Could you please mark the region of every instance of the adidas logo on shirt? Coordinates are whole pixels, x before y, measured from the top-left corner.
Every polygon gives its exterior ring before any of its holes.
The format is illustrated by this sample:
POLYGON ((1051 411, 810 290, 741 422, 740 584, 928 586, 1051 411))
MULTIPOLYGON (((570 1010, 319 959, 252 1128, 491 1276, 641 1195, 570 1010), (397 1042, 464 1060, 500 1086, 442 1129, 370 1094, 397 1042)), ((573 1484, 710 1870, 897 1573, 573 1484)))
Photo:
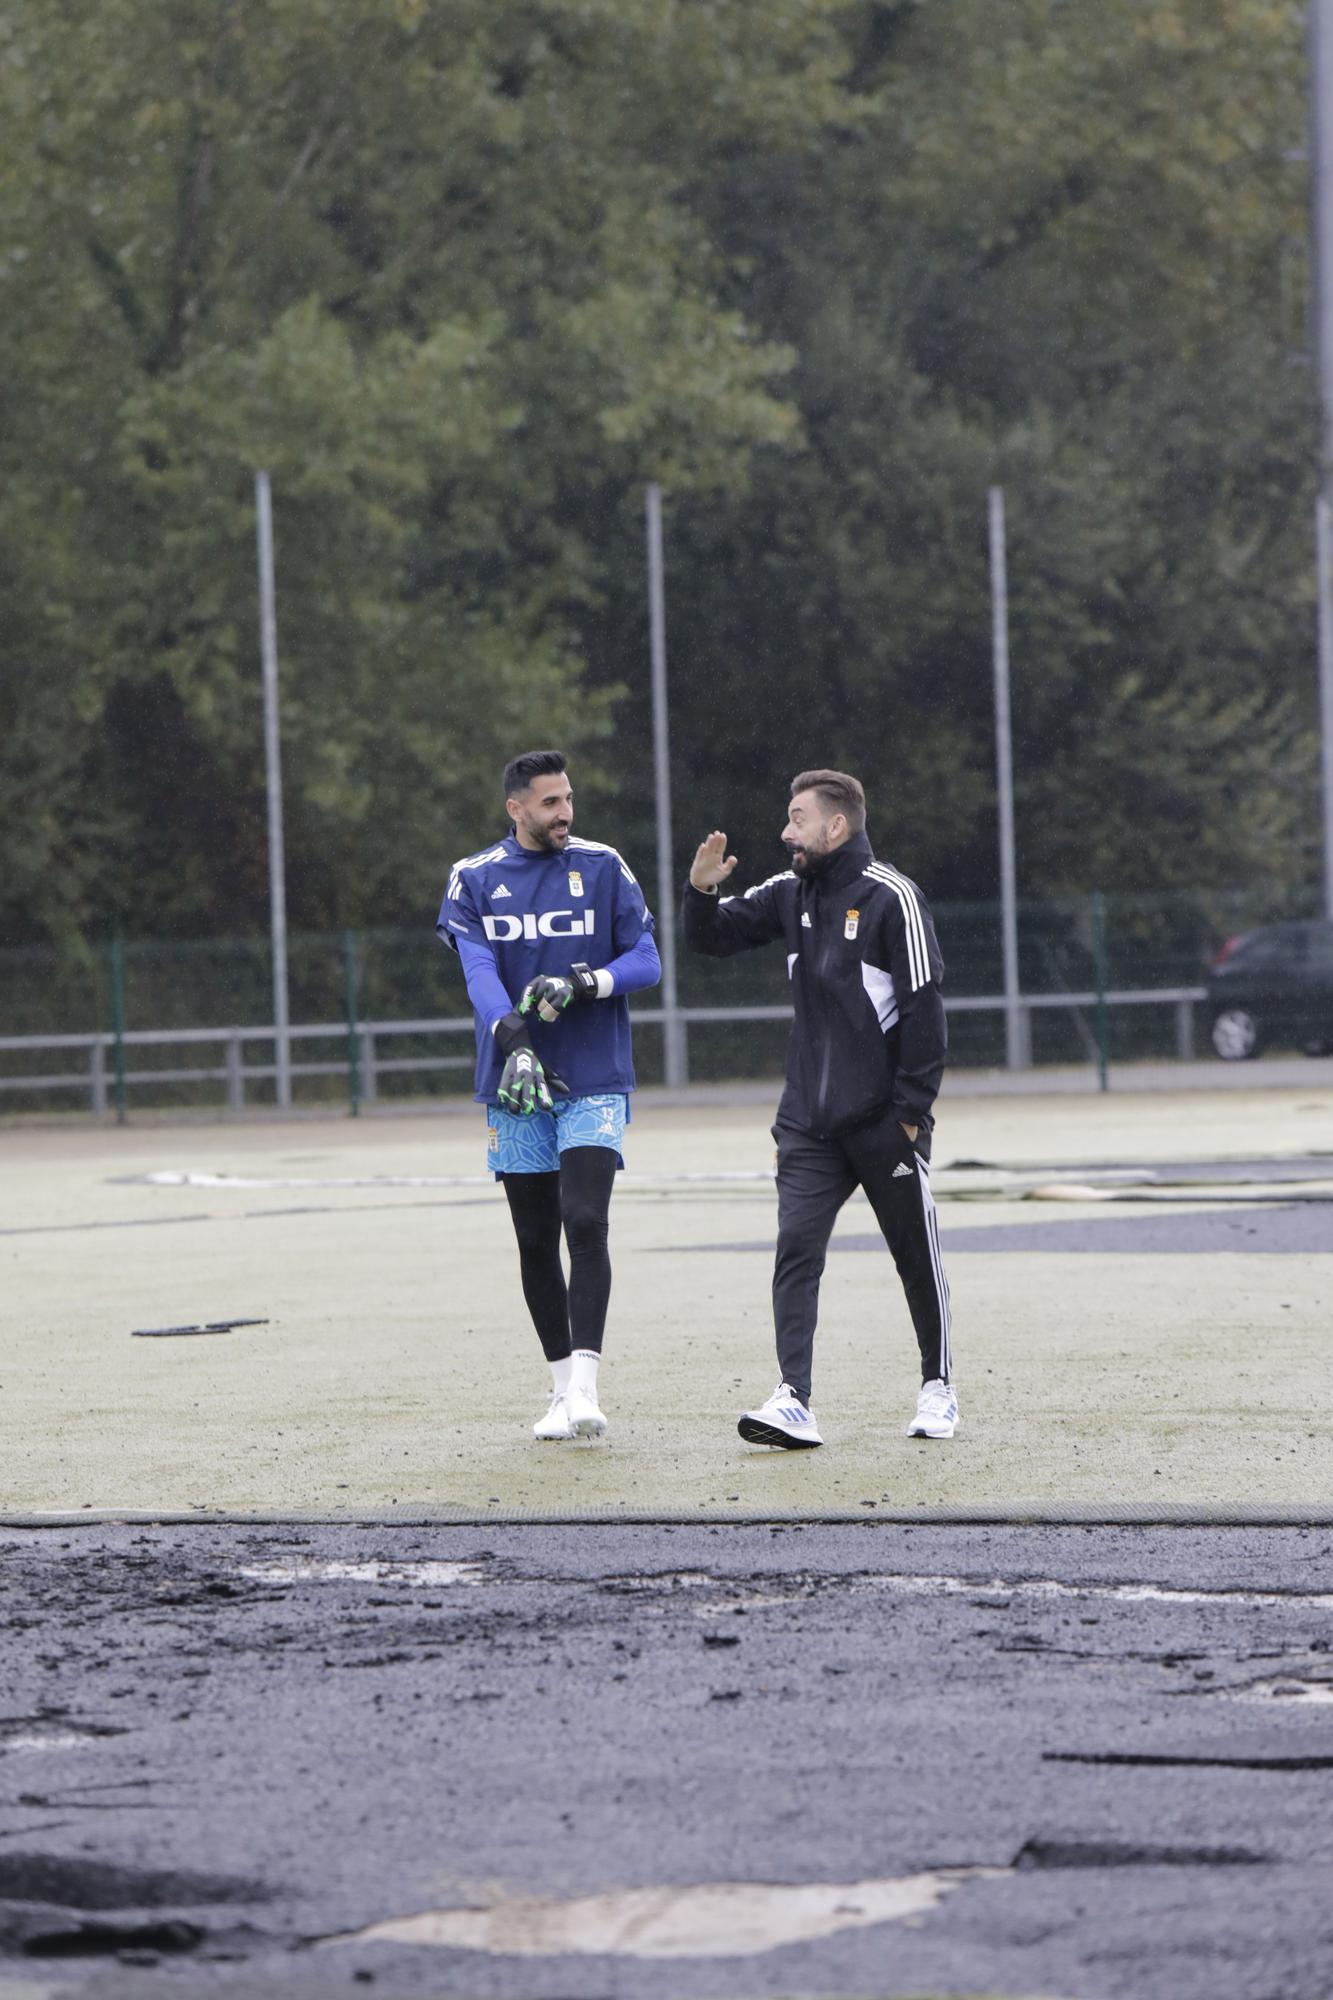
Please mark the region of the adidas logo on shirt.
POLYGON ((908 1164, 904 1162, 900 1162, 894 1169, 891 1177, 896 1178, 911 1175, 912 1170, 908 1164))
POLYGON ((803 912, 801 916, 801 926, 804 928, 813 928, 809 912, 803 912))
POLYGON ((491 899, 492 901, 511 897, 511 891, 501 882, 491 893, 491 899))

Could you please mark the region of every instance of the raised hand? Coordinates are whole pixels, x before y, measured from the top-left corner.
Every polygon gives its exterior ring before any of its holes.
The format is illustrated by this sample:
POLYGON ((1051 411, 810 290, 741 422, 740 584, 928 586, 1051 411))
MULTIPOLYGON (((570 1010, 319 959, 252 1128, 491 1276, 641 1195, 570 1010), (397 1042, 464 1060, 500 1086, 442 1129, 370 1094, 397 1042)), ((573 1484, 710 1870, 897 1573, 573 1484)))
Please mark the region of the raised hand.
POLYGON ((738 864, 738 856, 726 856, 726 835, 720 831, 714 831, 700 844, 690 870, 690 882, 696 889, 706 892, 712 891, 732 873, 738 864))

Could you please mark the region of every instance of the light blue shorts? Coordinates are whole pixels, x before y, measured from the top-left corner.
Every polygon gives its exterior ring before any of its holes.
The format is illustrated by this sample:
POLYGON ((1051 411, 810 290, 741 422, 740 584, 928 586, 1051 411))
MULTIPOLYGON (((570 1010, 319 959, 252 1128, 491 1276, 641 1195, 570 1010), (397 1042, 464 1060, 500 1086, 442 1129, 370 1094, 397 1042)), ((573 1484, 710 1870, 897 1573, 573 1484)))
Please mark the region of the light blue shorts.
POLYGON ((514 1114, 491 1102, 486 1108, 488 1135, 487 1168, 497 1176, 506 1173, 534 1173, 558 1171, 561 1154, 573 1147, 604 1146, 620 1156, 628 1113, 628 1098, 621 1093, 557 1099, 551 1112, 536 1111, 529 1115, 514 1114))

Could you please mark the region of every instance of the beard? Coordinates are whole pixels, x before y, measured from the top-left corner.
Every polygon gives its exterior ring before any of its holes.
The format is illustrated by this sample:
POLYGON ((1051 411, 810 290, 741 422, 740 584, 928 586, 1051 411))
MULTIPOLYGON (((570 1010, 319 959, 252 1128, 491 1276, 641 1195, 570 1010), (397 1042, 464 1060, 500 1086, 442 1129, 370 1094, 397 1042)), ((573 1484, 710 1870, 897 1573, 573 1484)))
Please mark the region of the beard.
POLYGON ((823 848, 814 848, 806 847, 798 849, 788 847, 791 868, 800 880, 809 880, 818 875, 827 864, 830 857, 830 850, 823 848))
POLYGON ((531 838, 544 850, 554 852, 562 852, 567 842, 569 830, 568 826, 554 827, 547 825, 527 828, 531 838))

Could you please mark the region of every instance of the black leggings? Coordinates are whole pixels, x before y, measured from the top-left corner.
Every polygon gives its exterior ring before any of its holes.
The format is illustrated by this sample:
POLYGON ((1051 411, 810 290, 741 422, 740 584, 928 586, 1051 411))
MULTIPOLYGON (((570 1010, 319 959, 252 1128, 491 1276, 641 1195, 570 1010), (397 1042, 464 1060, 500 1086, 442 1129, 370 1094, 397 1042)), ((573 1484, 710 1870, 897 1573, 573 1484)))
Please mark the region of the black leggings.
POLYGON ((608 1233, 609 1204, 618 1162, 617 1154, 604 1146, 574 1147, 562 1154, 558 1172, 506 1174, 502 1177, 518 1244, 524 1297, 548 1361, 562 1360, 576 1348, 601 1352, 611 1284, 608 1233), (569 1252, 570 1273, 567 1285, 559 1252, 562 1226, 569 1252))

